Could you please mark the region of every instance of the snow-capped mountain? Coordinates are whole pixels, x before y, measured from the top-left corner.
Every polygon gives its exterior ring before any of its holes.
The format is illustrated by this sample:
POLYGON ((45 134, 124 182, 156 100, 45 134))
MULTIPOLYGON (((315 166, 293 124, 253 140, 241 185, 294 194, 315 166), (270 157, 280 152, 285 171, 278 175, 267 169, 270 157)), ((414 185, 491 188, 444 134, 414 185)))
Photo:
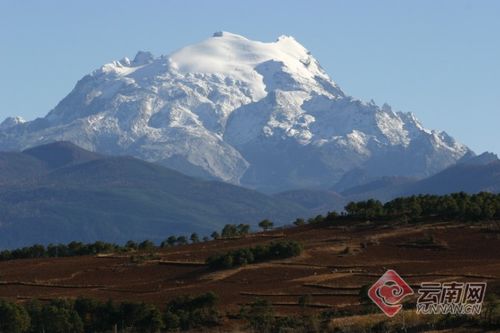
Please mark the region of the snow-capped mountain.
POLYGON ((9 129, 7 128, 13 127, 19 124, 25 123, 26 121, 21 117, 17 116, 15 117, 9 117, 5 119, 1 124, 0 122, 0 130, 9 129))
POLYGON ((220 32, 199 43, 185 47, 167 56, 154 57, 149 52, 139 52, 132 61, 127 58, 107 64, 81 79, 70 93, 46 117, 26 122, 11 117, 0 125, 0 150, 18 150, 53 141, 70 141, 84 148, 108 154, 127 154, 166 165, 188 174, 217 179, 269 191, 308 187, 330 187, 351 171, 362 169, 371 177, 389 175, 422 177, 440 171, 472 151, 445 133, 425 129, 412 113, 394 112, 388 105, 378 106, 374 102, 366 103, 347 96, 332 80, 306 48, 288 35, 270 43, 255 41, 228 32, 220 32))

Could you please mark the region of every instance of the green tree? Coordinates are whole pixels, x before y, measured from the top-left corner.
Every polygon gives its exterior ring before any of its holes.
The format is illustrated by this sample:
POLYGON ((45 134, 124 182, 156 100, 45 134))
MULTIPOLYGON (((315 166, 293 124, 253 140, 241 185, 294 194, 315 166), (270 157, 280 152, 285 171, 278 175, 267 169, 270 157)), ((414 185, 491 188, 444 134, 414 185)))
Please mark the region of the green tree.
POLYGON ((191 242, 194 243, 199 243, 200 241, 199 237, 197 233, 192 233, 190 237, 191 242))
POLYGON ((138 249, 138 245, 135 241, 131 240, 130 240, 125 244, 125 248, 128 250, 136 250, 138 249))
POLYGON ((237 233, 241 236, 247 235, 249 233, 250 229, 250 225, 246 224, 239 224, 237 227, 237 233))
POLYGON ((260 222, 259 222, 258 226, 265 231, 266 231, 272 228, 274 224, 270 220, 266 219, 265 219, 260 222))
POLYGON ((303 249, 300 243, 293 241, 280 241, 278 242, 274 242, 264 245, 258 245, 254 247, 235 249, 237 250, 231 250, 223 254, 217 254, 209 257, 206 260, 207 265, 212 269, 225 269, 237 266, 244 265, 269 260, 286 258, 300 255, 303 249))
POLYGON ((139 321, 141 317, 142 307, 141 303, 128 302, 124 302, 119 305, 118 314, 119 312, 118 318, 119 326, 123 332, 128 328, 134 327, 137 321, 139 321))
POLYGON ((353 216, 357 216, 359 212, 358 204, 355 202, 349 202, 344 208, 348 215, 353 216))
POLYGON ((177 238, 176 243, 180 245, 184 245, 188 243, 186 236, 180 236, 178 237, 177 238))
POLYGON ((148 240, 145 240, 139 244, 139 249, 142 250, 150 251, 154 250, 156 246, 155 245, 152 241, 148 240))
POLYGON ((163 316, 164 326, 166 330, 171 331, 178 330, 180 327, 180 319, 179 315, 167 310, 164 314, 163 316))
POLYGON ((302 218, 298 218, 292 223, 296 226, 301 226, 306 224, 306 221, 302 218))
POLYGON ((116 305, 111 301, 113 300, 108 300, 106 303, 98 302, 98 306, 94 315, 95 315, 97 323, 96 322, 95 331, 98 332, 105 332, 112 331, 115 327, 118 328, 119 318, 119 310, 116 305))
POLYGON ((329 211, 327 214, 326 218, 328 221, 332 221, 338 218, 339 217, 339 213, 335 211, 329 211))
POLYGON ((161 312, 154 305, 148 304, 142 304, 138 318, 137 322, 135 324, 137 331, 141 333, 154 333, 160 331, 164 326, 161 312))
POLYGON ((271 332, 275 319, 274 310, 268 300, 258 298, 247 307, 243 307, 240 311, 240 316, 248 321, 250 327, 257 332, 263 332, 261 333, 271 332))
POLYGON ((77 312, 79 316, 82 320, 83 327, 85 332, 92 332, 96 331, 99 323, 97 318, 96 313, 99 307, 99 302, 95 300, 88 298, 79 297, 75 300, 74 307, 75 311, 77 312))
POLYGON ((0 332, 11 333, 20 333, 27 332, 30 327, 30 318, 25 308, 21 306, 14 303, 8 302, 4 300, 0 300, 0 332))
POLYGON ((215 240, 220 238, 220 234, 216 231, 214 231, 214 233, 213 231, 211 235, 212 239, 213 239, 215 240))
POLYGON ((230 254, 228 254, 222 257, 222 267, 225 268, 229 268, 233 267, 234 263, 234 260, 232 255, 230 254))
POLYGON ((63 300, 54 300, 42 308, 42 316, 44 324, 44 328, 46 332, 57 333, 79 333, 84 332, 83 323, 77 312, 72 307, 69 303, 63 300))
POLYGON ((31 320, 31 332, 45 332, 44 320, 43 315, 43 307, 41 303, 37 300, 33 299, 29 301, 29 302, 25 304, 25 308, 31 320))
POLYGON ((31 246, 30 251, 30 258, 41 258, 46 256, 46 250, 44 246, 39 244, 34 244, 36 245, 31 246))
POLYGON ((221 234, 222 238, 230 238, 235 237, 239 234, 238 233, 236 225, 232 224, 226 224, 223 228, 221 234))
POLYGON ((211 292, 192 297, 185 295, 176 297, 166 304, 164 316, 165 327, 169 330, 175 330, 180 328, 182 330, 190 330, 195 328, 208 327, 217 325, 219 321, 219 315, 215 307, 217 296, 211 292))
POLYGON ((172 246, 176 245, 177 241, 177 237, 175 236, 169 236, 166 241, 166 244, 167 242, 168 246, 172 246))

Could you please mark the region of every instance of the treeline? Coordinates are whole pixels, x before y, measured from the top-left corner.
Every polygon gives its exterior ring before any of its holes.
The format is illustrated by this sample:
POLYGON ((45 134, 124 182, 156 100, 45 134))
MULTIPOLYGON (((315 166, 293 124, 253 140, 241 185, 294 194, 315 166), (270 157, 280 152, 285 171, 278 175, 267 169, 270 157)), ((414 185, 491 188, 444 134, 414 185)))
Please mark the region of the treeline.
POLYGON ((219 324, 220 316, 215 307, 218 298, 211 292, 196 296, 180 296, 167 303, 163 312, 157 307, 151 304, 130 302, 116 303, 111 301, 103 302, 87 298, 80 298, 73 300, 58 299, 43 303, 36 300, 31 301, 23 305, 0 300, 0 332, 19 333, 39 333, 43 332, 58 333, 68 333, 111 332, 115 331, 126 332, 149 332, 189 330, 211 327, 219 324))
MULTIPOLYGON (((130 240, 123 245, 101 241, 97 241, 93 243, 86 243, 73 241, 67 244, 50 244, 46 246, 37 244, 12 250, 6 250, 0 251, 0 261, 19 259, 65 257, 102 254, 109 253, 121 253, 133 251, 153 251, 158 249, 210 241, 208 236, 201 237, 196 233, 192 233, 189 237, 182 235, 178 236, 172 235, 161 242, 159 246, 150 240, 145 240, 141 242, 130 240)), ((212 239, 227 239, 247 236, 250 232, 250 225, 246 224, 226 224, 220 232, 214 231, 211 235, 212 239)), ((259 224, 265 231, 272 227, 273 223, 267 220, 264 220, 259 224)))
POLYGON ((423 332, 440 330, 453 331, 476 331, 480 332, 497 331, 500 327, 500 303, 497 296, 493 294, 487 299, 482 312, 479 316, 451 315, 420 316, 415 313, 405 314, 404 320, 392 320, 383 317, 376 319, 380 312, 366 294, 368 288, 363 290, 362 310, 343 309, 309 312, 304 311, 314 305, 311 301, 313 297, 309 295, 298 296, 297 304, 300 308, 300 312, 293 314, 277 314, 275 309, 269 300, 258 298, 249 304, 240 307, 239 318, 245 321, 247 328, 252 332, 266 333, 283 332, 316 333, 333 332, 423 332), (339 324, 335 325, 331 321, 335 318, 342 318, 339 324), (376 315, 372 318, 363 318, 363 315, 368 315, 372 313, 376 315))
POLYGON ((93 255, 103 253, 122 251, 126 251, 129 249, 125 246, 121 246, 113 243, 99 241, 85 244, 81 242, 73 242, 66 244, 50 244, 47 246, 36 244, 32 246, 11 250, 4 250, 0 252, 0 260, 24 259, 29 258, 60 257, 65 257, 87 255, 93 255))
POLYGON ((210 235, 214 239, 225 239, 230 238, 241 237, 246 235, 250 233, 250 225, 246 224, 226 224, 223 228, 220 233, 216 231, 215 231, 210 235))
MULTIPOLYGON (((183 235, 179 236, 172 235, 163 241, 159 246, 150 240, 145 240, 141 242, 130 240, 124 245, 100 241, 92 243, 86 243, 73 241, 67 244, 50 244, 46 246, 37 244, 12 250, 6 250, 0 251, 0 261, 20 259, 66 257, 102 254, 109 253, 121 253, 135 251, 153 251, 158 249, 209 241, 209 237, 200 238, 197 233, 193 233, 188 237, 183 235)), ((246 236, 250 231, 250 226, 246 224, 226 224, 219 234, 216 230, 211 234, 212 239, 225 239, 246 236)))
POLYGON ((232 250, 222 254, 217 254, 207 258, 206 262, 210 268, 214 270, 221 269, 226 269, 253 263, 261 262, 270 260, 287 258, 300 255, 303 249, 302 245, 295 241, 280 241, 278 242, 273 242, 263 245, 258 245, 254 247, 243 248, 232 250))
MULTIPOLYGON (((145 333, 189 331, 201 332, 215 328, 223 323, 223 317, 216 309, 217 297, 214 293, 209 292, 196 296, 178 296, 167 303, 162 311, 156 306, 151 304, 132 302, 115 303, 111 301, 103 302, 93 299, 80 297, 75 300, 57 299, 46 302, 34 300, 21 304, 0 300, 0 332, 17 333, 67 333, 134 332, 145 333)), ((484 310, 480 316, 432 316, 423 319, 418 316, 408 316, 405 321, 374 320, 370 322, 353 320, 332 328, 332 319, 336 317, 346 317, 372 313, 375 308, 371 302, 362 301, 364 309, 360 311, 345 309, 309 313, 305 310, 313 306, 311 294, 299 296, 296 305, 300 308, 297 314, 277 314, 270 301, 263 299, 256 299, 249 304, 242 306, 236 318, 242 320, 247 329, 256 332, 266 333, 277 332, 345 332, 372 331, 376 332, 423 331, 434 329, 466 328, 470 330, 492 331, 500 328, 500 303, 496 294, 489 294, 485 302, 484 310)))
MULTIPOLYGON (((330 212, 326 216, 318 215, 307 220, 297 218, 293 225, 313 224, 325 221, 332 222, 342 219, 383 219, 406 218, 413 219, 434 217, 476 221, 494 219, 500 219, 500 194, 494 194, 486 192, 471 195, 462 192, 446 195, 422 195, 396 198, 384 204, 378 200, 370 199, 365 201, 351 202, 345 206, 345 211, 340 214, 336 212, 330 212)), ((157 249, 196 243, 211 240, 208 236, 201 238, 197 233, 193 233, 188 237, 183 235, 179 236, 170 236, 158 246, 148 239, 142 242, 129 241, 124 245, 99 241, 92 243, 73 242, 66 244, 50 244, 46 246, 38 244, 13 250, 4 250, 0 252, 0 261, 16 259, 54 257, 64 257, 101 254, 106 253, 136 251, 152 251, 157 249)), ((212 240, 244 237, 250 233, 250 224, 226 224, 220 232, 214 231, 211 235, 212 240)), ((263 220, 258 225, 262 230, 267 231, 273 227, 273 223, 268 220, 263 220)))
POLYGON ((366 201, 354 202, 349 203, 345 208, 346 214, 351 217, 368 219, 373 218, 392 218, 406 216, 411 218, 430 217, 435 217, 476 221, 483 220, 496 219, 500 218, 500 194, 495 194, 484 192, 470 195, 463 192, 446 195, 422 195, 397 198, 384 204, 377 200, 370 199, 366 201))

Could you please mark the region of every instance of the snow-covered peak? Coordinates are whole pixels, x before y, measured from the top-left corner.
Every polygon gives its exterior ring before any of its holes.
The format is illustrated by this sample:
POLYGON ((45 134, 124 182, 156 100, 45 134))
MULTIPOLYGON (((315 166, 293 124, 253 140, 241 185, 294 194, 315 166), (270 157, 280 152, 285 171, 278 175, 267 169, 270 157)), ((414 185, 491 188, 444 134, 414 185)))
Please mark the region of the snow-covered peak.
POLYGON ((317 187, 333 185, 348 171, 358 168, 366 168, 372 176, 426 176, 447 167, 470 151, 445 133, 426 129, 412 113, 394 112, 389 105, 378 106, 374 101, 364 102, 348 96, 333 82, 306 48, 291 36, 281 36, 273 42, 256 41, 228 32, 217 32, 213 36, 167 55, 155 57, 149 52, 140 51, 134 58, 126 58, 106 64, 78 82, 74 89, 43 119, 18 127, 22 120, 10 119, 0 125, 0 149, 19 149, 57 140, 70 141, 85 148, 111 154, 127 154, 161 163, 187 173, 274 191, 302 187, 317 187))
POLYGON ((217 38, 228 38, 239 39, 248 40, 246 37, 233 33, 225 31, 218 31, 213 33, 212 37, 217 38))
POLYGON ((16 116, 14 117, 8 117, 1 123, 0 124, 0 130, 2 130, 7 129, 26 122, 22 117, 16 116))
POLYGON ((198 43, 183 48, 170 55, 173 64, 180 72, 187 73, 211 73, 237 75, 247 74, 253 70, 257 65, 267 61, 272 60, 283 62, 288 68, 293 69, 306 77, 317 75, 323 77, 327 77, 325 72, 316 67, 309 67, 308 61, 312 62, 313 59, 307 49, 299 43, 292 37, 286 36, 282 36, 275 42, 269 43, 251 40, 239 35, 227 32, 217 32, 212 37, 198 43))
POLYGON ((281 49, 286 49, 298 51, 303 55, 304 53, 310 56, 310 52, 299 42, 292 36, 288 35, 282 35, 277 38, 277 39, 275 43, 280 45, 281 49))
POLYGON ((325 80, 330 80, 327 74, 319 67, 317 62, 303 46, 291 37, 281 37, 275 42, 269 43, 251 40, 239 35, 227 32, 217 32, 212 37, 200 42, 183 48, 170 55, 170 63, 173 68, 182 74, 193 73, 198 73, 220 75, 246 83, 250 86, 257 99, 263 98, 266 94, 262 78, 254 69, 260 64, 270 61, 283 63, 283 68, 296 80, 311 84, 318 77, 325 80))
POLYGON ((148 64, 152 62, 153 62, 154 58, 153 54, 151 52, 143 51, 139 51, 134 58, 133 63, 134 66, 138 66, 148 64))

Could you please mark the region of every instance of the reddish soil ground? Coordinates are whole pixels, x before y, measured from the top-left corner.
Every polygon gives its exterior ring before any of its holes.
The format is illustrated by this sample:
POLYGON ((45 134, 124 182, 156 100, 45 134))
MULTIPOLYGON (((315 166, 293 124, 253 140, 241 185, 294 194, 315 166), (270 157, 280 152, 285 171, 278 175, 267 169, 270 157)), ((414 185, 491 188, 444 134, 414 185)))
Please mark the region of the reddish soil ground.
POLYGON ((153 254, 139 253, 63 258, 54 258, 0 262, 0 296, 21 302, 33 298, 42 299, 84 296, 105 300, 112 299, 118 301, 144 301, 161 306, 174 296, 184 294, 197 294, 209 291, 215 292, 220 298, 220 307, 226 312, 236 312, 242 304, 250 303, 257 296, 270 300, 281 314, 301 311, 297 301, 300 295, 311 294, 311 311, 329 309, 359 307, 359 289, 365 285, 371 285, 388 269, 395 269, 410 285, 415 286, 424 281, 488 281, 487 293, 500 291, 500 234, 495 224, 469 224, 454 222, 435 222, 416 225, 362 223, 348 225, 318 224, 254 234, 241 239, 219 240, 161 250, 153 254), (290 239, 300 241, 305 249, 302 255, 294 258, 244 266, 239 268, 212 272, 203 263, 209 255, 231 249, 256 245, 278 239, 290 239), (417 241, 430 238, 436 246, 416 246, 417 241))

